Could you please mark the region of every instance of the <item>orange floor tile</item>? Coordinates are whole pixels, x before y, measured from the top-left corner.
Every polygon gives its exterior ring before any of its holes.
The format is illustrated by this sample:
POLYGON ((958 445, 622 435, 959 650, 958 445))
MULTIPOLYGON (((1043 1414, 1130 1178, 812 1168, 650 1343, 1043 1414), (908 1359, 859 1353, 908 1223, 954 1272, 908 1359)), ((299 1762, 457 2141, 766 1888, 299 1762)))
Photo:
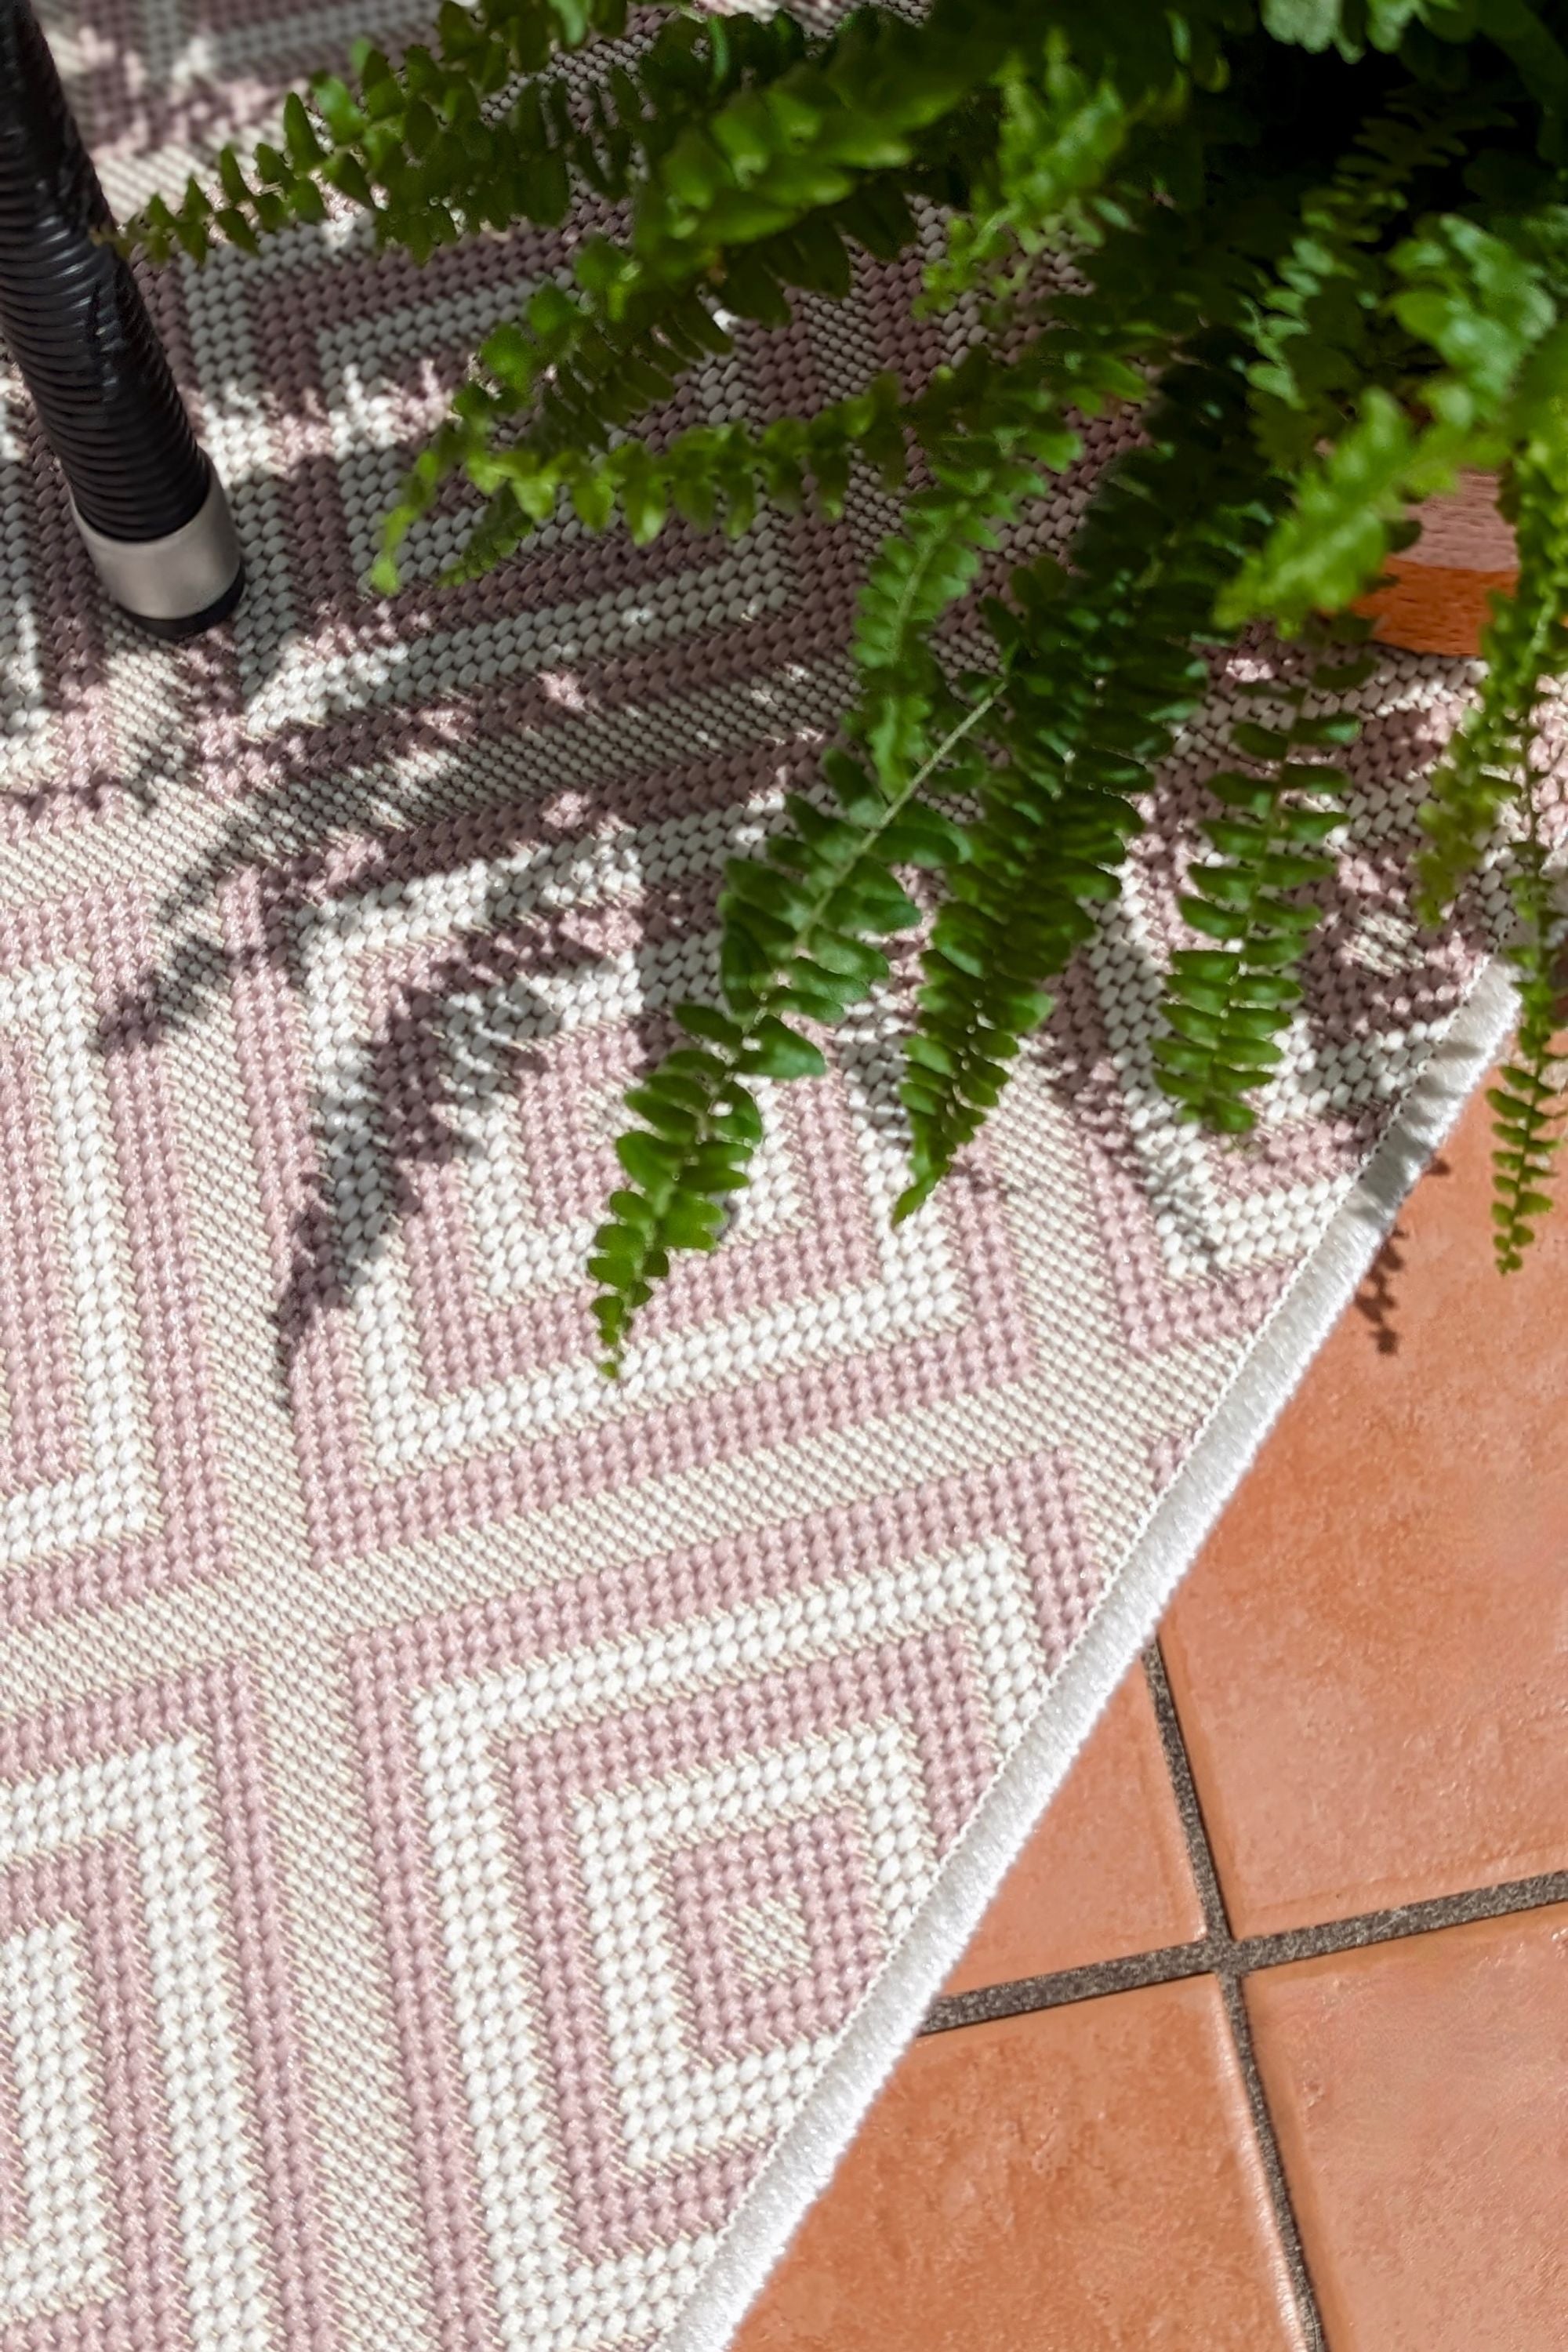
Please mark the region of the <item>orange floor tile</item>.
POLYGON ((1405 1210, 1387 1323, 1398 1347, 1380 1350, 1377 1326, 1352 1311, 1327 1344, 1170 1612, 1161 1637, 1234 1927, 1258 1934, 1568 1865, 1568 1216, 1557 1215, 1522 1271, 1504 1280, 1492 1270, 1488 1237, 1489 1111, 1480 1102, 1405 1210))
POLYGON ((1521 2352, 1562 2345, 1568 2331, 1568 1904, 1265 1972, 1247 1988, 1261 2069, 1330 2344, 1338 2352, 1521 2352))
POLYGON ((1163 2345, 1221 2352, 1294 2352, 1300 2342, 1229 2032, 1213 1981, 1196 1979, 932 2037, 916 2047, 875 2108, 829 2196, 818 2205, 738 2341, 742 2352, 1130 2352, 1163 2345))
POLYGON ((1503 1282, 1489 1261, 1487 1113, 1479 1104, 1405 1208, 1395 1242, 1310 1372, 1166 1620, 1157 1653, 1122 1686, 932 2012, 933 2031, 909 2053, 742 2332, 738 2352, 1561 2352, 1568 2333, 1568 1214, 1555 1216, 1525 1273, 1503 1282))

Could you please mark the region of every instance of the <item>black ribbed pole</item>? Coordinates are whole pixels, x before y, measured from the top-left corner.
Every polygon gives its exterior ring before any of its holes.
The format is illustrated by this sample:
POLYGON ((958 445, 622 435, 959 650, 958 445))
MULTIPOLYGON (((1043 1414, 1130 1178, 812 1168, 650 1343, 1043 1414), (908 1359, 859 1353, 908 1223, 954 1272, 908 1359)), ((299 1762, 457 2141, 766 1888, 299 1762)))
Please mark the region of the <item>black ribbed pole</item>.
POLYGON ((0 330, 36 404, 44 432, 63 470, 82 535, 109 592, 132 616, 159 635, 180 637, 214 625, 233 610, 244 587, 243 566, 221 484, 197 443, 142 295, 125 261, 92 233, 112 226, 112 216, 68 105, 52 57, 27 0, 0 0, 0 330))

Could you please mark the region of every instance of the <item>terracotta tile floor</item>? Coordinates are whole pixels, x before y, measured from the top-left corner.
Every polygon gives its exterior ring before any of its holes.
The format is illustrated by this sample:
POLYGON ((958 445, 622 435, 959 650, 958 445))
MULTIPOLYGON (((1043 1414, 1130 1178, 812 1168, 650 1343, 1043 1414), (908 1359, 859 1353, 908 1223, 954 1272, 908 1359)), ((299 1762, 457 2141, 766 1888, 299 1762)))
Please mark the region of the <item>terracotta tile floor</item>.
POLYGON ((1119 1693, 904 2062, 740 2336, 739 2352, 1557 2352, 1568 2344, 1568 1213, 1550 1223, 1524 1273, 1500 1281, 1489 1261, 1487 1112, 1478 1103, 1407 1204, 1393 1241, 1280 1422, 1142 1663, 1119 1693))

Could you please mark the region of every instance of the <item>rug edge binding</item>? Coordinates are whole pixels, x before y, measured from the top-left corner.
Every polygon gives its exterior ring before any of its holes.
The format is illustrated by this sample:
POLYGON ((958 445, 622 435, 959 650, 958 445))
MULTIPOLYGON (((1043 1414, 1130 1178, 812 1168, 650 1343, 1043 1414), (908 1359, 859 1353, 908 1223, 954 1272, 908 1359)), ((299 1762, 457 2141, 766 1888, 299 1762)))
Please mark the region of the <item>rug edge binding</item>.
POLYGON ((1517 1001, 1500 962, 1489 963, 1408 1093, 1394 1120, 1245 1359, 1053 1686, 1053 1700, 1014 1752, 949 1857, 910 1934, 856 2011, 827 2074, 763 2168, 661 2352, 723 2352, 813 2200, 825 2189, 866 2112, 905 2050, 1122 1676, 1149 1640, 1176 1587, 1390 1231, 1412 1186, 1442 1144, 1514 1023, 1517 1001))

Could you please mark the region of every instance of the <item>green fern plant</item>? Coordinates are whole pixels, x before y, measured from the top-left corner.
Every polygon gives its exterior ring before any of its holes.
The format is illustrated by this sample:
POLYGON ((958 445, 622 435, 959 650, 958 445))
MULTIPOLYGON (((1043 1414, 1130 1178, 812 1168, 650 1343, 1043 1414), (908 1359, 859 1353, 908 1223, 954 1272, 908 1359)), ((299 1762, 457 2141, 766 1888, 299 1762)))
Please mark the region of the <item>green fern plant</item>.
POLYGON ((837 514, 858 471, 902 501, 861 591, 852 641, 855 689, 816 793, 794 796, 763 851, 725 872, 717 1002, 676 1008, 681 1040, 629 1094, 622 1170, 590 1261, 608 1370, 677 1252, 716 1247, 762 1135, 758 1085, 821 1072, 818 1039, 889 973, 888 939, 919 921, 906 869, 927 867, 935 897, 903 1083, 912 1167, 897 1214, 914 1213, 985 1120, 1068 962, 1111 898, 1161 763, 1209 688, 1213 660, 1258 624, 1310 641, 1300 677, 1260 688, 1257 718, 1238 723, 1182 910, 1198 942, 1174 954, 1156 1067, 1179 1112, 1236 1133, 1278 1061, 1352 785, 1332 757, 1356 731, 1340 704, 1367 671, 1352 609, 1412 532, 1420 504, 1473 467, 1497 472, 1521 550, 1518 593, 1497 603, 1476 698, 1430 787, 1415 910, 1440 922, 1488 857, 1511 860, 1521 1013, 1518 1048, 1498 1091, 1497 1258, 1514 1266, 1545 1203, 1560 1130, 1555 920, 1539 751, 1542 698, 1568 646, 1568 0, 937 0, 919 17, 866 5, 826 25, 656 4, 628 30, 626 0, 445 0, 431 39, 391 58, 362 43, 352 72, 289 99, 279 136, 128 226, 127 248, 195 260, 353 205, 420 264, 462 236, 565 222, 580 205, 619 225, 577 239, 569 283, 542 283, 518 316, 497 320, 388 519, 374 584, 391 590, 406 532, 457 475, 482 501, 456 572, 482 573, 562 509, 647 542, 676 514, 697 529, 743 532, 764 503, 837 514), (963 363, 909 386, 883 374, 812 415, 658 434, 648 428, 689 372, 729 349, 733 320, 784 325, 798 295, 847 296, 858 264, 905 254, 922 215, 942 226, 919 299, 928 312, 965 303, 982 330, 963 363), (1082 422, 1112 407, 1140 414, 1139 445, 1102 472, 1065 561, 1033 561, 976 608, 986 659, 956 671, 940 622, 975 590, 987 559, 1082 449, 1082 422))

